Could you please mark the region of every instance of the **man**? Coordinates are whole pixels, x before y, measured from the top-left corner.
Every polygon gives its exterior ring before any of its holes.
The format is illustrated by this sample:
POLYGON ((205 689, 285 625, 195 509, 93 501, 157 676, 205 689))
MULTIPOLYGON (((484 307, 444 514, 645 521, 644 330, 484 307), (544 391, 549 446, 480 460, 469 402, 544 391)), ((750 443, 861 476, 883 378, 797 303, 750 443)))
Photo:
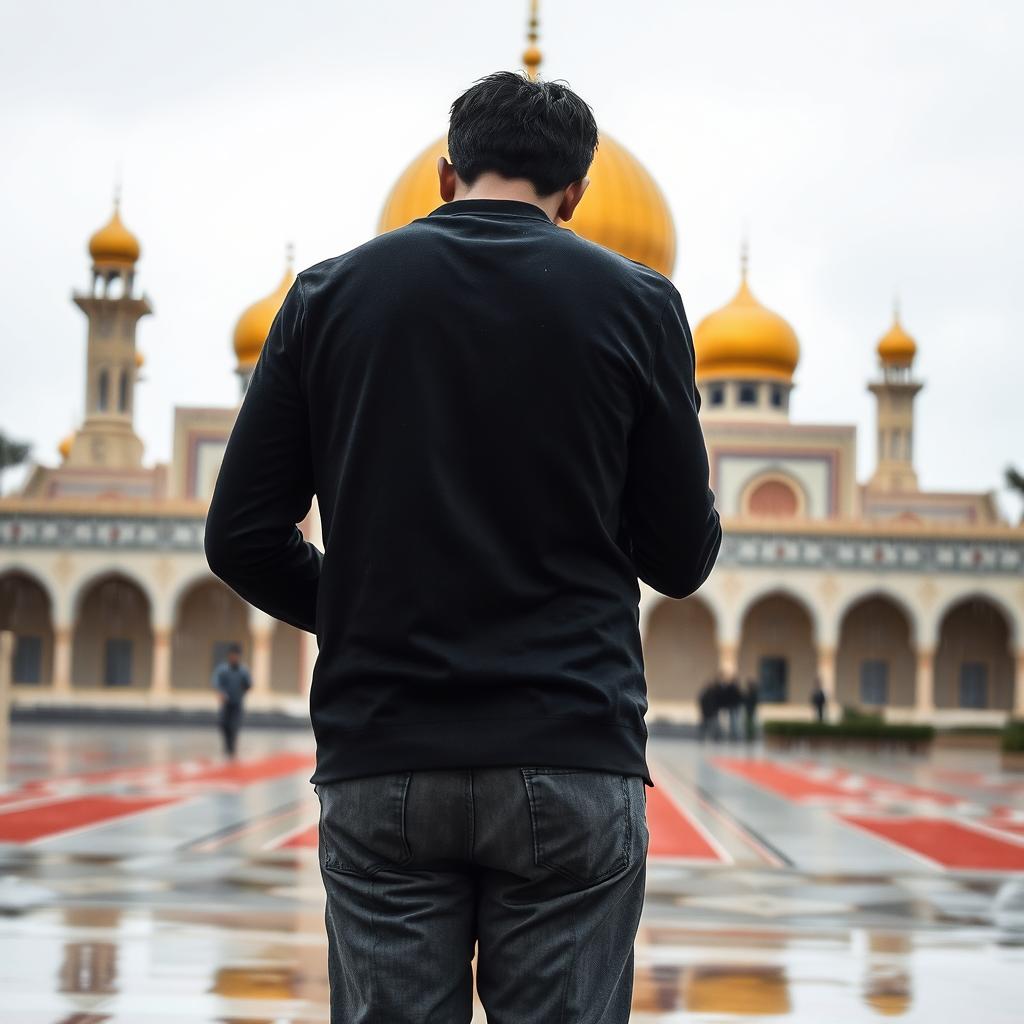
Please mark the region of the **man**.
POLYGON ((228 646, 226 660, 219 663, 213 671, 212 684, 220 695, 219 725, 222 733, 225 753, 231 760, 235 757, 237 738, 241 723, 244 697, 253 684, 248 670, 241 662, 241 646, 237 643, 233 643, 228 646))
POLYGON ((639 578, 675 599, 692 594, 710 573, 722 540, 698 413, 692 340, 679 292, 666 277, 561 227, 583 199, 599 134, 590 107, 562 84, 502 71, 481 79, 452 103, 447 158, 438 159, 439 205, 429 214, 299 273, 273 323, 229 439, 206 523, 206 553, 213 571, 255 606, 318 637, 310 701, 318 758, 312 780, 320 800, 320 867, 326 889, 332 1022, 470 1022, 475 954, 477 990, 491 1020, 626 1022, 631 1008, 634 941, 643 902, 647 845, 646 691, 638 622, 639 578), (296 529, 316 493, 327 548, 323 554, 296 529))
POLYGON ((698 731, 698 736, 701 742, 705 741, 709 735, 716 742, 721 738, 720 718, 721 700, 723 685, 723 676, 720 670, 714 678, 707 683, 698 694, 698 705, 700 720, 698 731))
POLYGON ((757 730, 757 712, 759 701, 759 687, 755 678, 748 678, 743 696, 743 704, 745 712, 745 738, 748 743, 755 741, 757 730))
POLYGON ((810 699, 817 722, 825 722, 825 711, 827 703, 827 696, 821 684, 820 679, 816 678, 810 699))
POLYGON ((723 683, 722 692, 722 705, 726 709, 729 723, 729 741, 739 741, 739 725, 740 713, 743 702, 743 695, 738 678, 733 674, 728 680, 723 683))

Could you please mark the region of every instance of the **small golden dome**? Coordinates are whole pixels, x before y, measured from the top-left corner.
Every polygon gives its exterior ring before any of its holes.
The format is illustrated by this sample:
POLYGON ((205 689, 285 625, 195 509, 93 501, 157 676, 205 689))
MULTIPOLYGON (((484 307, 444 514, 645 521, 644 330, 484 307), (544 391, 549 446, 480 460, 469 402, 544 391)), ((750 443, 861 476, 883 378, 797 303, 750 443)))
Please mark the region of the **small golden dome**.
POLYGON ((285 272, 276 289, 271 293, 248 307, 242 314, 237 322, 233 337, 233 345, 238 361, 239 368, 252 367, 258 359, 277 313, 295 278, 290 257, 285 272))
MULTIPOLYGON (((669 276, 673 271, 676 253, 676 238, 673 220, 665 198, 649 172, 626 148, 605 133, 600 133, 598 148, 588 173, 590 183, 570 222, 563 224, 578 234, 669 276)), ((426 215, 443 204, 439 191, 437 158, 449 155, 445 136, 436 140, 418 155, 400 176, 387 198, 377 226, 379 234, 397 228, 426 215)))
POLYGON ((698 380, 717 378, 767 378, 791 381, 800 356, 799 342, 793 329, 784 318, 762 305, 750 292, 744 267, 738 292, 728 304, 705 317, 698 325, 693 335, 696 358, 696 376, 698 380))
POLYGON ((71 432, 60 441, 58 445, 58 450, 63 460, 66 460, 69 456, 75 437, 75 433, 71 432))
POLYGON ((115 201, 114 211, 109 221, 92 235, 89 241, 89 252, 96 266, 112 265, 117 266, 133 265, 139 258, 141 253, 140 243, 134 234, 128 230, 121 220, 119 210, 119 202, 115 201))
POLYGON ((136 350, 134 358, 135 360, 135 364, 137 369, 141 369, 145 362, 145 358, 142 352, 138 350, 136 350))
POLYGON ((900 323, 898 310, 894 310, 893 323, 889 330, 878 342, 876 350, 882 364, 889 366, 910 366, 918 349, 915 340, 905 330, 900 323))

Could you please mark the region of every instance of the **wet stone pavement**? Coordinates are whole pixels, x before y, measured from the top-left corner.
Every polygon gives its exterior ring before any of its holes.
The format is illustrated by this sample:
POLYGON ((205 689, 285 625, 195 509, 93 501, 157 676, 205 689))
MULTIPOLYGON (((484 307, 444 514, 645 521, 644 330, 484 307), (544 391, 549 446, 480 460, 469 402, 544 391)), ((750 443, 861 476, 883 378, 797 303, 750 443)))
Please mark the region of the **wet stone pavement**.
MULTIPOLYGON (((651 836, 647 900, 636 944, 634 1022, 712 1022, 751 1018, 800 1022, 866 1021, 895 1015, 909 1021, 1020 1022, 1024 1015, 1024 776, 1000 775, 994 755, 943 751, 927 757, 773 756, 738 745, 710 745, 653 737, 648 750, 656 787, 647 794, 651 836)), ((0 1020, 16 1024, 185 1024, 196 1022, 291 1024, 328 1021, 323 897, 316 857, 317 802, 310 785, 312 738, 306 731, 245 731, 237 763, 223 762, 215 733, 188 729, 15 725, 0 811, 0 1020)), ((478 1005, 473 1024, 486 1020, 478 1005)))

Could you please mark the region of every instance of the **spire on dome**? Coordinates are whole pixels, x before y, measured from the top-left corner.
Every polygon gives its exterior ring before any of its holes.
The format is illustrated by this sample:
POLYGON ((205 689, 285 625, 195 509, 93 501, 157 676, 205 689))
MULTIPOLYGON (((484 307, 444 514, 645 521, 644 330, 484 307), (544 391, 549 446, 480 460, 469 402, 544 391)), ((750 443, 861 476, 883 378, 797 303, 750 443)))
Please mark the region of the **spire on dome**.
POLYGON ((536 80, 542 59, 542 55, 538 45, 539 33, 539 25, 538 0, 531 0, 527 34, 528 43, 522 58, 530 79, 536 80))

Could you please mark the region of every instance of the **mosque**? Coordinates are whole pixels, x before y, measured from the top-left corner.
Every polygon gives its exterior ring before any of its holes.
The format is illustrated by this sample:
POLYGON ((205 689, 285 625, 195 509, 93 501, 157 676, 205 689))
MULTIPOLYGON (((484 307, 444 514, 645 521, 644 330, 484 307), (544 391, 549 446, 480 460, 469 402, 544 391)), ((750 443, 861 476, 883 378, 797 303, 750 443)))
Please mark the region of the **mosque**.
MULTIPOLYGON (((876 399, 875 471, 865 482, 856 479, 857 430, 850 424, 792 422, 789 410, 801 350, 794 326, 755 297, 744 258, 734 298, 699 321, 694 331, 701 412, 725 537, 716 569, 697 595, 669 600, 642 586, 641 619, 649 686, 649 719, 694 720, 696 692, 719 669, 760 680, 764 717, 803 717, 816 679, 838 705, 882 710, 890 720, 997 725, 1010 713, 1024 715, 1024 530, 1002 521, 991 493, 921 491, 914 467, 914 402, 922 387, 913 370, 918 345, 896 316, 877 344, 878 370, 867 386, 876 399)), ((77 709, 83 713, 178 712, 211 707, 210 674, 229 642, 240 642, 254 678, 250 708, 304 716, 317 639, 247 605, 209 572, 203 549, 204 514, 237 408, 174 407, 171 462, 147 466, 133 421, 134 391, 144 361, 136 346, 136 325, 154 310, 136 277, 142 249, 115 203, 111 219, 90 238, 91 282, 72 298, 87 319, 84 421, 60 445, 58 465, 34 464, 20 493, 0 499, 0 628, 15 633, 14 702, 24 708, 77 709)), ((677 244, 672 214, 653 176, 625 146, 602 131, 587 193, 570 229, 671 277, 677 244)), ((439 206, 435 165, 447 145, 443 136, 424 148, 397 180, 381 213, 377 231, 393 230, 439 206)), ((233 337, 241 395, 294 273, 290 258, 276 289, 241 313, 233 337)), ((523 64, 535 78, 540 62, 535 3, 523 64)), ((300 529, 322 547, 316 502, 300 529)))

